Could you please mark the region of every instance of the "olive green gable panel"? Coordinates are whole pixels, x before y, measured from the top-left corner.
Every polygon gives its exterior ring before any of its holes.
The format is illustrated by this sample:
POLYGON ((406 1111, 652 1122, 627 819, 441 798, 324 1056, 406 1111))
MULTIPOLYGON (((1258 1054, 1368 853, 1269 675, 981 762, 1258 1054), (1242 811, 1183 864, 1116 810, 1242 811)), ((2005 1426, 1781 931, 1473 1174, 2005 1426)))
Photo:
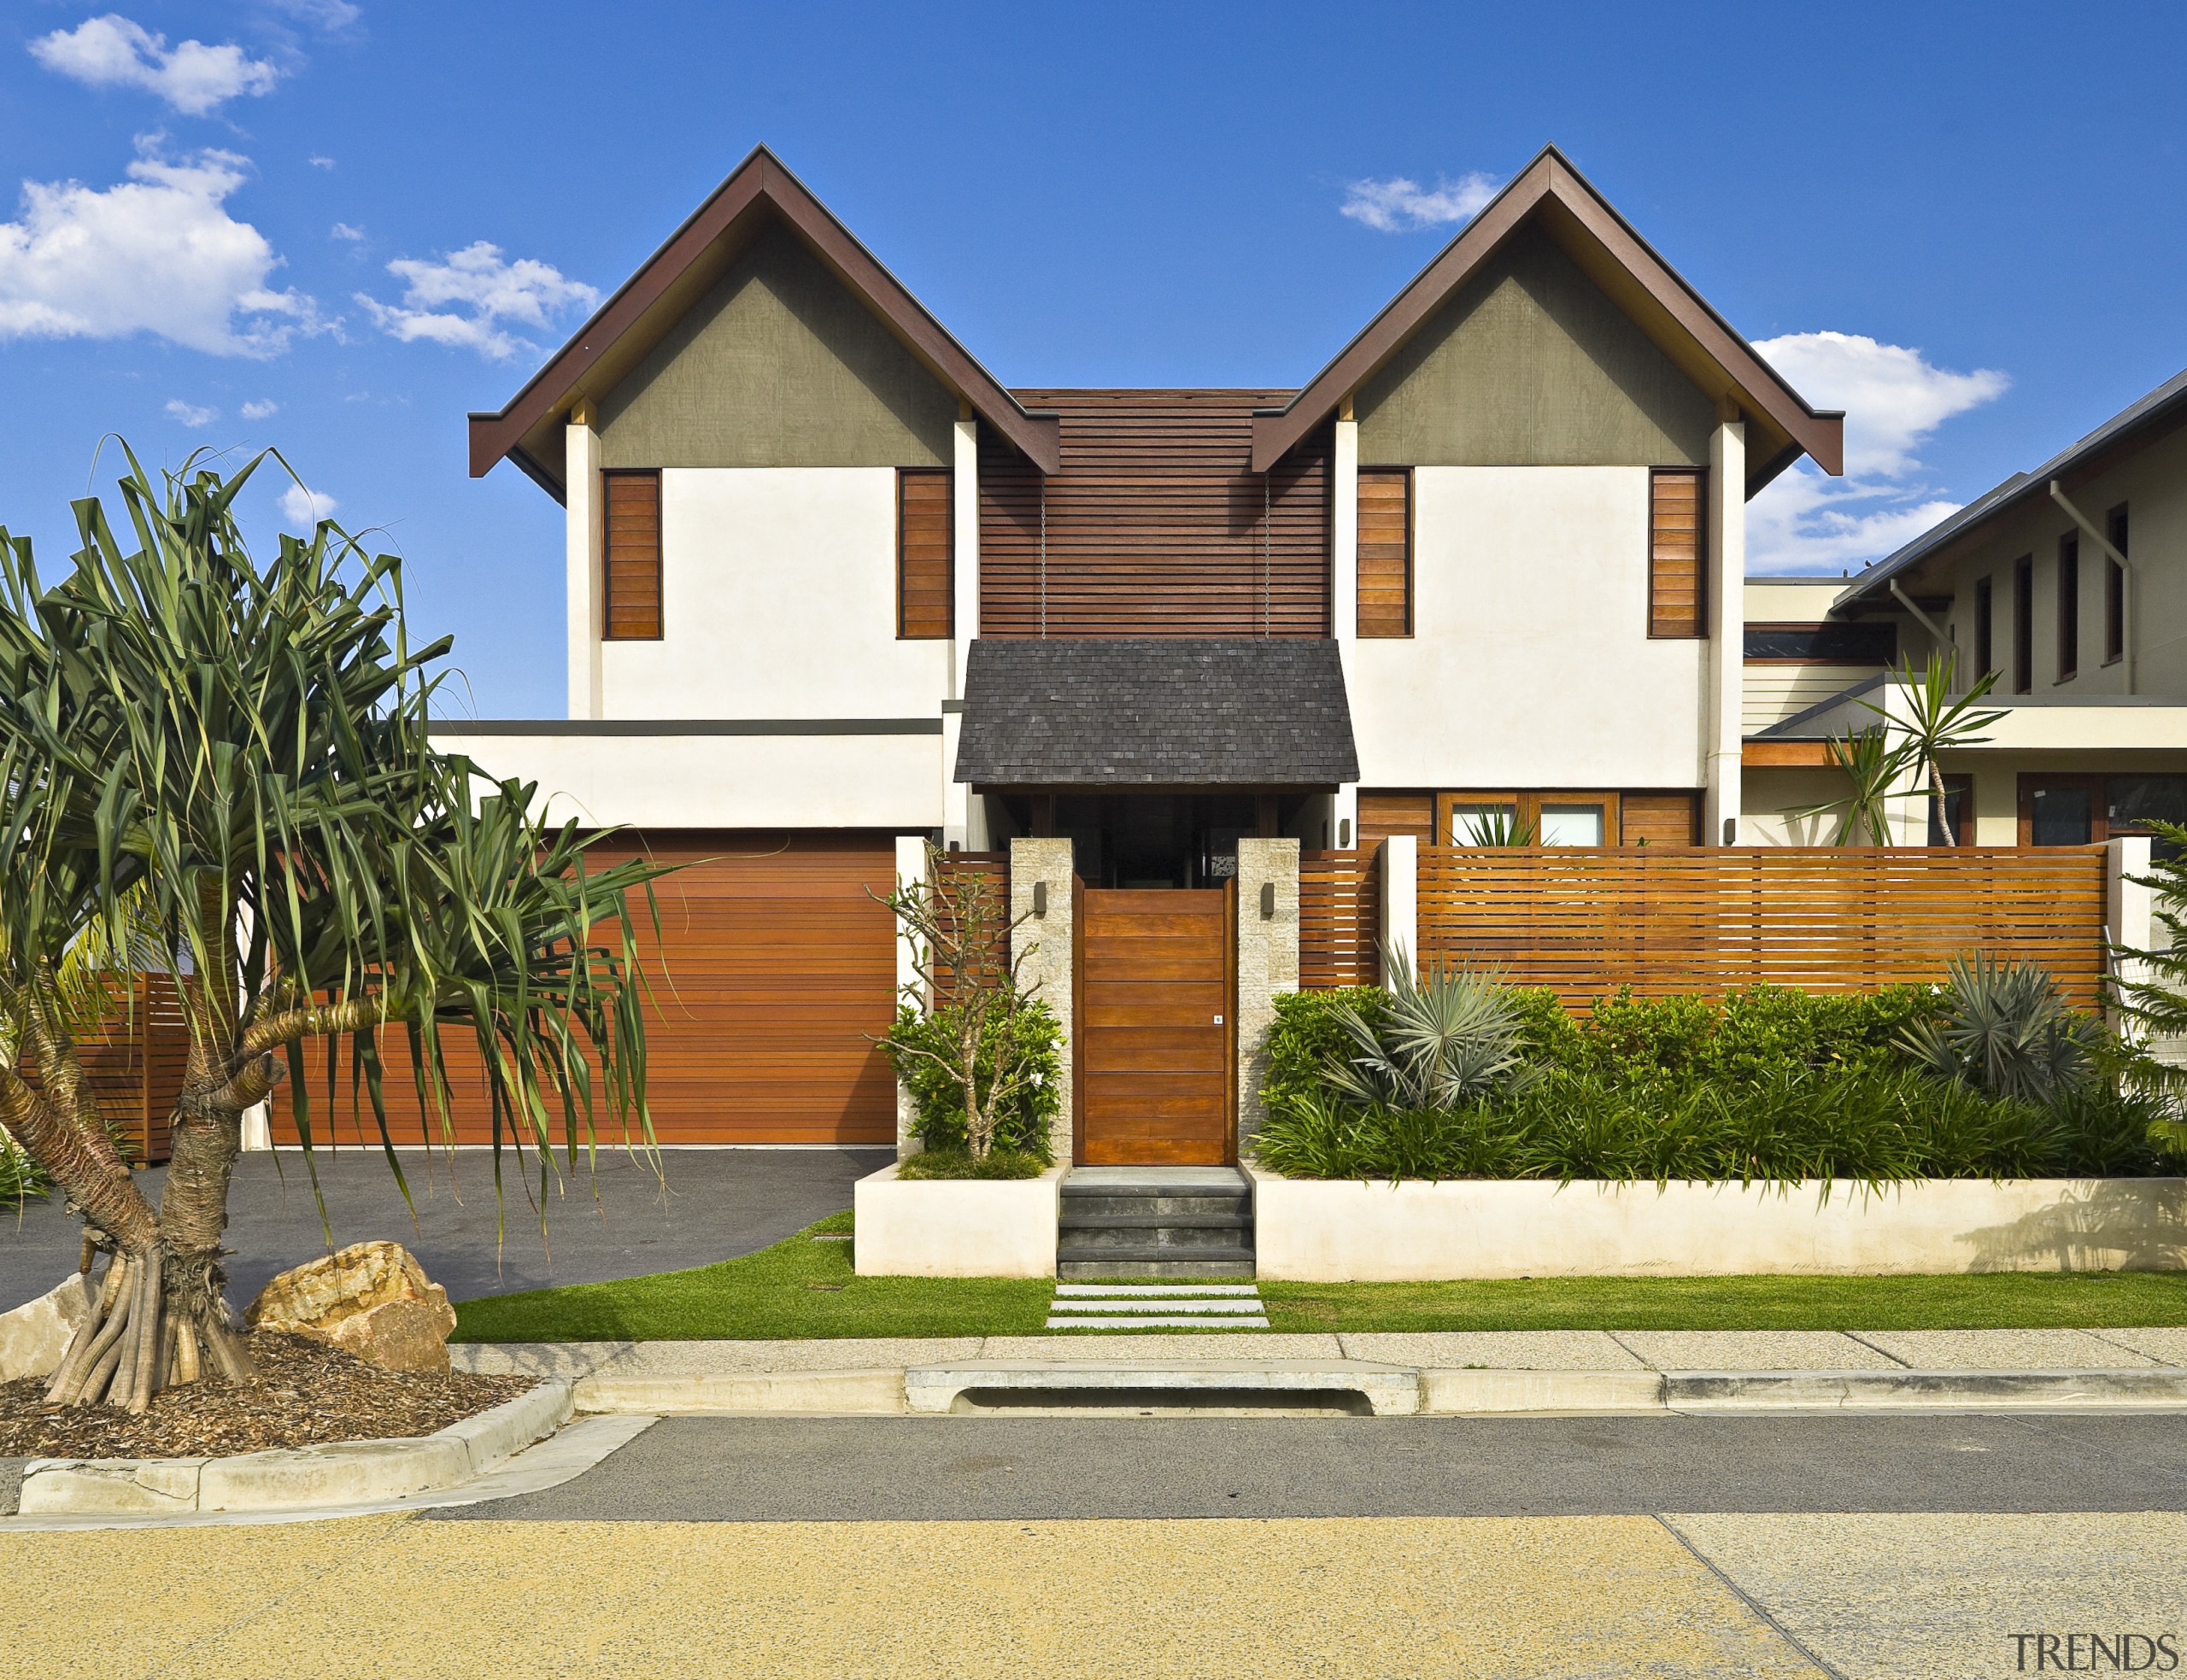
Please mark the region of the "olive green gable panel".
POLYGON ((956 399, 794 236, 778 224, 770 227, 661 342, 598 405, 603 465, 612 467, 935 466, 953 461, 956 399))
POLYGON ((1714 404, 1545 234, 1524 227, 1365 384, 1355 401, 1363 463, 1422 465, 1633 465, 1705 464, 1715 422, 1714 404))

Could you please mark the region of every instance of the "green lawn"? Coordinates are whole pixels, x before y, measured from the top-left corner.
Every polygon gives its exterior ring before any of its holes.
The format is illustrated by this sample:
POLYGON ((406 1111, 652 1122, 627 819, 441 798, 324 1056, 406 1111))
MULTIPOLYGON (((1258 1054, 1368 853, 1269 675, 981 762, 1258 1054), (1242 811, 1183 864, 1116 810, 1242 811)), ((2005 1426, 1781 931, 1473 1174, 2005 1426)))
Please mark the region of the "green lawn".
MULTIPOLYGON (((1583 1279, 1334 1285, 1263 1282, 1274 1332, 1574 1329, 1868 1329, 2109 1327, 2187 1324, 2187 1273, 2090 1273, 1851 1278, 1583 1279)), ((542 1290, 458 1303, 457 1342, 652 1339, 765 1339, 1039 1334, 1052 1291, 1046 1280, 856 1278, 848 1243, 820 1239, 851 1229, 847 1211, 759 1253, 708 1267, 610 1283, 542 1290)))

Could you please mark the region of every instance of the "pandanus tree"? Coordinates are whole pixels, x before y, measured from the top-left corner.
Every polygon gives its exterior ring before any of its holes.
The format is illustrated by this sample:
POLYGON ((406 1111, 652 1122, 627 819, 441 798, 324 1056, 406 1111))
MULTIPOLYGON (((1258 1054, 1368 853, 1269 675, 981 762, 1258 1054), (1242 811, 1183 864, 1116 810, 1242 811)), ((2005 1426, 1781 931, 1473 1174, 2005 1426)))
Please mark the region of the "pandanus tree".
POLYGON ((252 1373, 247 1347, 227 1316, 221 1244, 242 1119, 284 1079, 308 1162, 314 1133, 307 1049, 322 1049, 320 1087, 331 1099, 340 1064, 356 1112, 368 1105, 389 1164, 402 1183, 388 1114, 387 1068, 402 1063, 425 1141, 452 1137, 451 1049, 490 1094, 497 1195, 503 1145, 548 1168, 559 1134, 572 1164, 608 1124, 648 1149, 642 1001, 630 894, 650 895, 651 865, 591 860, 601 837, 542 822, 530 784, 490 780, 466 758, 434 750, 426 727, 449 642, 412 649, 404 631, 401 565, 324 521, 261 566, 247 551, 233 507, 263 455, 227 477, 197 460, 155 483, 131 454, 119 488, 131 542, 124 543, 96 498, 74 504, 81 546, 67 576, 43 583, 28 541, 0 530, 0 1122, 56 1183, 84 1220, 87 1272, 95 1250, 110 1256, 96 1308, 52 1380, 50 1400, 143 1408, 167 1384, 252 1373), (165 1185, 155 1207, 108 1136, 77 1043, 86 951, 118 963, 155 961, 177 976, 191 1041, 165 1185))

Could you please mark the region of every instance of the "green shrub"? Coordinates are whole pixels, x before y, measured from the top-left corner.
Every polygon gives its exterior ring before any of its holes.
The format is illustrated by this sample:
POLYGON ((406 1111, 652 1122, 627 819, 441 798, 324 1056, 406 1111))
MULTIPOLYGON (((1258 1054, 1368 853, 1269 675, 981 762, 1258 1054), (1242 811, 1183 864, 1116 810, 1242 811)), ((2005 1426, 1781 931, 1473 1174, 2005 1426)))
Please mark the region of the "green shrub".
POLYGON ((930 1150, 905 1158, 898 1164, 899 1180, 1023 1180, 1038 1178, 1051 1163, 1047 1156, 1002 1147, 999 1143, 984 1160, 976 1161, 964 1149, 930 1150))
MULTIPOLYGON (((906 1004, 881 1044, 909 1091, 914 1108, 916 1133, 928 1151, 964 1153, 967 1148, 964 1096, 961 1086, 945 1068, 923 1057, 906 1053, 908 1046, 924 1045, 941 1051, 955 1045, 956 1010, 946 1008, 924 1016, 906 1004)), ((1061 1105, 1060 1030, 1047 1004, 1035 999, 1016 1016, 1018 1052, 1036 1072, 1038 1082, 1021 1089, 1006 1112, 996 1118, 994 1150, 1036 1156, 1043 1167, 1051 1160, 1050 1127, 1061 1105)), ((993 1037, 982 1044, 976 1070, 983 1099, 994 1069, 993 1037)))
POLYGON ((0 1208, 19 1208, 26 1200, 44 1197, 51 1187, 50 1180, 27 1153, 20 1147, 4 1130, 0 1130, 0 1208))

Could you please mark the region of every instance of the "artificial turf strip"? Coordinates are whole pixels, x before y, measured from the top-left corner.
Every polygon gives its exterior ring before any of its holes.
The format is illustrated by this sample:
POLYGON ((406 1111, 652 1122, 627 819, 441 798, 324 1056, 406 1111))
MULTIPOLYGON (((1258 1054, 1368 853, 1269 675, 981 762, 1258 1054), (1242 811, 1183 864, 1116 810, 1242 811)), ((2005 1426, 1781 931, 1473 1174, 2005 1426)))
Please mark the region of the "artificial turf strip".
MULTIPOLYGON (((1414 1332, 1445 1330, 2095 1328, 2187 1325, 2187 1273, 2087 1272, 1889 1277, 1595 1278, 1404 1283, 1310 1284, 1260 1281, 1272 1332, 1414 1332)), ((536 1291, 458 1303, 455 1341, 748 1339, 1031 1335, 1041 1333, 1052 1286, 1047 1279, 951 1279, 854 1277, 849 1243, 817 1239, 852 1228, 847 1209, 764 1251, 709 1267, 608 1283, 536 1291)))
POLYGON ((1264 1281, 1259 1285, 1272 1332, 1403 1332, 1555 1330, 1872 1330, 2096 1328, 2187 1325, 2187 1273, 2085 1272, 1837 1277, 1578 1278, 1393 1283, 1311 1284, 1264 1281))
POLYGON ((851 1243, 819 1239, 851 1226, 847 1210, 758 1253, 701 1267, 612 1282, 533 1291, 459 1302, 453 1340, 463 1342, 927 1338, 1041 1333, 1052 1287, 1047 1279, 860 1278, 853 1274, 851 1243))

